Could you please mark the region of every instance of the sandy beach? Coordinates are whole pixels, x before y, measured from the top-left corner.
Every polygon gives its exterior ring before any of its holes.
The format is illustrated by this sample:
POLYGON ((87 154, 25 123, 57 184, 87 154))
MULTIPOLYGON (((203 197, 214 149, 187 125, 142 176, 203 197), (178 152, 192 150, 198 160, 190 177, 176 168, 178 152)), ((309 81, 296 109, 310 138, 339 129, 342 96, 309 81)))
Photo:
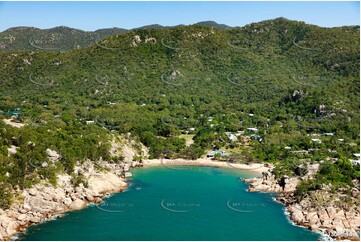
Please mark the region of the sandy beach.
POLYGON ((265 167, 264 164, 260 163, 253 163, 249 165, 245 164, 235 164, 223 161, 216 161, 205 158, 201 158, 196 160, 176 159, 151 159, 143 161, 143 164, 145 167, 150 166, 166 166, 164 167, 171 166, 205 166, 220 167, 237 169, 244 170, 261 174, 261 173, 269 170, 269 167, 265 167))

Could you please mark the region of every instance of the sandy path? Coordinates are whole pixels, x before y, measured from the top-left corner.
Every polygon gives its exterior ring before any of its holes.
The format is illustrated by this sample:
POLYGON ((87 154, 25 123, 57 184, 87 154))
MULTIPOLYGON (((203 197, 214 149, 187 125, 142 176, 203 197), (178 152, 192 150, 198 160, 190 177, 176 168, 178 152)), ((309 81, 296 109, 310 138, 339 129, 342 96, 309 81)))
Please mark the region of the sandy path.
POLYGON ((22 123, 18 123, 13 121, 12 119, 3 119, 3 122, 7 124, 16 128, 21 128, 25 126, 27 124, 22 123))

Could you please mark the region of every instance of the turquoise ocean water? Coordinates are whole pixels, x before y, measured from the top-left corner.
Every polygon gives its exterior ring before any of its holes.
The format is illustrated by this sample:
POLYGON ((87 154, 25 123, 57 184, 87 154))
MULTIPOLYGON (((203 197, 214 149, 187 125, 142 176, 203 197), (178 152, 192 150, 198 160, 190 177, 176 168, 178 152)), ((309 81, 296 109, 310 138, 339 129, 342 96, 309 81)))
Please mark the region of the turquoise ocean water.
POLYGON ((41 224, 28 229, 27 234, 20 236, 21 240, 318 240, 320 235, 292 225, 285 216, 283 206, 273 200, 271 194, 263 193, 250 193, 246 191, 247 184, 239 181, 239 177, 253 177, 251 173, 234 169, 230 169, 207 167, 156 167, 154 168, 139 168, 132 170, 134 176, 130 181, 131 185, 128 190, 105 199, 103 204, 97 206, 93 205, 84 210, 67 213, 65 217, 41 224))

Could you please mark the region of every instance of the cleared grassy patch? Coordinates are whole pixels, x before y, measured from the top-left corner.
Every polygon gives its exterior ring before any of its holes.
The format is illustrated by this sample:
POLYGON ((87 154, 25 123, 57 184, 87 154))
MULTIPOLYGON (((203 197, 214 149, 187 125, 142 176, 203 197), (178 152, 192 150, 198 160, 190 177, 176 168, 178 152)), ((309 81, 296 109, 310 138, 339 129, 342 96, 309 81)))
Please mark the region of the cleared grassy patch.
POLYGON ((178 136, 180 137, 178 138, 182 138, 186 140, 186 146, 189 146, 194 143, 193 137, 196 135, 191 134, 193 135, 183 134, 182 134, 178 136))

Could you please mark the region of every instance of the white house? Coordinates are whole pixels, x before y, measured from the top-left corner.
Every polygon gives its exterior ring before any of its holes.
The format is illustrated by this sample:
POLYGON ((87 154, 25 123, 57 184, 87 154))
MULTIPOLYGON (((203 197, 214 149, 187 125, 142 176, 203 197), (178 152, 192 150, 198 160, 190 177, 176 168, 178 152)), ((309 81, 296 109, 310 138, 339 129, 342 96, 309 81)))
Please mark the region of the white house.
POLYGON ((227 134, 228 139, 234 142, 238 141, 237 140, 236 134, 235 136, 233 133, 229 132, 225 132, 226 136, 227 134))
POLYGON ((314 133, 312 134, 307 134, 307 136, 320 136, 320 134, 314 133))
POLYGON ((236 131, 238 132, 234 135, 239 136, 244 135, 244 131, 236 131))
POLYGON ((91 120, 90 120, 86 121, 87 126, 88 125, 91 124, 95 124, 95 121, 91 120))
POLYGON ((311 152, 320 150, 321 149, 315 148, 309 148, 308 151, 311 152))
POLYGON ((357 157, 357 160, 350 159, 350 161, 354 164, 360 164, 360 155, 361 154, 357 153, 352 154, 356 157, 357 157))
POLYGON ((334 133, 325 133, 322 135, 327 136, 334 136, 334 133))
POLYGON ((297 150, 295 151, 291 151, 291 153, 296 154, 306 154, 310 153, 306 150, 297 150))
POLYGON ((215 155, 220 155, 222 157, 228 156, 228 154, 224 151, 220 150, 216 149, 218 150, 214 150, 210 152, 207 154, 207 158, 213 159, 215 155))
POLYGON ((313 138, 315 139, 311 139, 311 141, 319 143, 322 143, 322 140, 321 139, 313 138))
POLYGON ((247 128, 248 131, 257 133, 259 130, 256 128, 247 128))

